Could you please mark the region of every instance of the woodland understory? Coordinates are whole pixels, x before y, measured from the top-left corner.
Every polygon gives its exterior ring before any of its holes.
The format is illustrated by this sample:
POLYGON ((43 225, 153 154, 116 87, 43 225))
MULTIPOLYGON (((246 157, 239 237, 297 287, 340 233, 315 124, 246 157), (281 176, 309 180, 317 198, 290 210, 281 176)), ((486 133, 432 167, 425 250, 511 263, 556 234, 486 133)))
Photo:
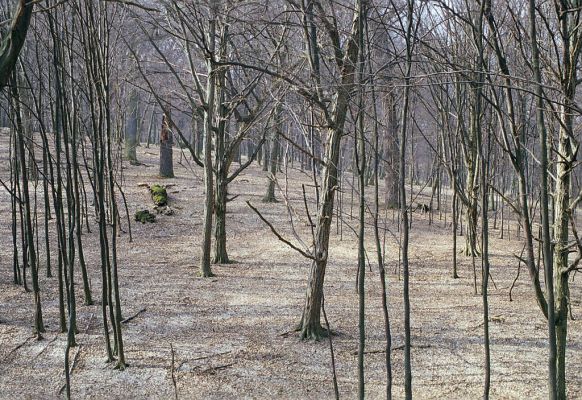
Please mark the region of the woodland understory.
MULTIPOLYGON (((293 332, 304 297, 305 278, 309 267, 295 252, 282 244, 245 204, 246 199, 257 205, 270 220, 282 227, 287 226, 287 211, 284 203, 262 205, 264 174, 259 167, 253 167, 233 182, 232 193, 241 195, 230 203, 227 223, 230 255, 236 264, 213 266, 215 278, 199 279, 196 259, 200 257, 201 222, 197 217, 203 209, 202 176, 177 164, 169 195, 176 215, 158 217, 156 224, 132 224, 133 243, 125 232, 119 241, 121 295, 125 319, 139 314, 123 326, 128 368, 120 373, 105 362, 99 304, 84 307, 82 293, 78 293, 79 346, 73 350, 72 398, 174 398, 176 390, 180 398, 330 398, 334 396, 328 341, 304 342, 293 332)), ((412 214, 411 257, 412 361, 414 376, 414 399, 467 399, 480 397, 482 382, 482 350, 480 296, 474 295, 471 259, 459 253, 459 280, 451 277, 450 213, 440 218, 437 210, 429 226, 429 214, 412 214)), ((548 386, 542 377, 546 358, 545 320, 537 310, 523 265, 510 300, 509 291, 518 271, 514 253, 520 253, 522 246, 516 235, 516 222, 512 221, 502 240, 499 229, 492 230, 492 277, 498 287, 491 290, 492 398, 515 399, 544 399, 548 386)), ((31 296, 4 276, 0 278, 0 393, 2 398, 58 398, 64 383, 62 361, 66 337, 58 333, 57 291, 50 279, 41 278, 47 332, 41 342, 32 337, 31 296)), ((344 225, 342 241, 334 226, 329 274, 326 283, 325 307, 331 328, 341 398, 354 398, 357 394, 358 313, 354 256, 358 252, 355 234, 344 225)), ((384 341, 378 272, 373 265, 366 277, 367 297, 366 397, 385 397, 384 341)), ((389 303, 393 334, 394 398, 404 397, 402 358, 403 354, 402 281, 398 279, 398 231, 390 209, 386 226, 393 232, 386 235, 389 303)), ((138 154, 145 166, 127 166, 125 172, 128 209, 140 209, 152 201, 146 188, 137 185, 143 182, 169 183, 157 177, 157 147, 138 147, 138 154)), ((582 322, 578 318, 571 322, 568 363, 569 399, 582 397, 582 380, 577 367, 582 364, 582 322)), ((86 237, 86 255, 95 293, 99 293, 98 244, 94 228, 86 237)), ((304 174, 295 172, 289 174, 289 198, 294 207, 302 208, 304 174)), ((9 221, 2 221, 2 260, 11 260, 9 221)), ((1 215, 9 215, 9 195, 2 191, 1 215)), ((582 289, 577 279, 571 293, 579 299, 582 289)), ((303 223, 295 224, 299 234, 308 234, 309 228, 303 223)), ((574 318, 578 317, 579 300, 574 302, 574 318)), ((6 165, 6 153, 2 153, 2 165, 6 165)), ((346 208, 346 223, 352 221, 346 208)))
POLYGON ((582 399, 582 331, 578 316, 582 309, 582 239, 579 233, 582 178, 579 157, 582 108, 577 90, 582 57, 582 0, 0 0, 0 301, 0 398, 310 398, 582 399))

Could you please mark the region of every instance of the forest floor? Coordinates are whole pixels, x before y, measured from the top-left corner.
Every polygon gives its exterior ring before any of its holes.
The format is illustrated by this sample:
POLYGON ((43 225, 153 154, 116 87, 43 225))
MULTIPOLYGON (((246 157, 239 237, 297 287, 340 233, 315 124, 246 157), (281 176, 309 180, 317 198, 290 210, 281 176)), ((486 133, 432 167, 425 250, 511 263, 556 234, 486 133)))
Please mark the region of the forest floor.
MULTIPOLYGON (((179 163, 181 156, 175 151, 176 179, 158 179, 157 147, 138 147, 138 159, 146 164, 124 168, 124 186, 130 214, 152 205, 149 192, 138 183, 169 183, 170 204, 176 212, 171 216, 159 215, 155 224, 132 223, 133 242, 125 232, 119 238, 120 283, 124 317, 136 317, 124 325, 123 334, 128 368, 119 372, 106 362, 100 305, 82 306, 81 285, 77 285, 79 331, 73 355, 72 398, 145 399, 325 399, 333 397, 329 341, 303 342, 293 330, 301 315, 310 263, 276 239, 244 202, 249 199, 287 237, 292 238, 286 204, 261 204, 266 185, 265 173, 255 165, 231 183, 230 195, 240 195, 228 205, 227 227, 229 256, 237 263, 212 266, 216 277, 202 280, 198 275, 202 230, 203 190, 201 170, 179 163)), ((413 391, 417 399, 481 399, 483 376, 482 299, 473 292, 473 271, 470 258, 458 254, 460 279, 451 279, 452 247, 450 229, 436 211, 431 226, 428 215, 413 213, 410 247, 413 391)), ((63 397, 65 335, 58 333, 57 278, 45 278, 45 247, 40 243, 42 301, 47 332, 39 342, 32 335, 32 295, 12 284, 12 250, 9 194, 0 190, 0 399, 47 399, 63 397)), ((492 399, 547 399, 546 372, 547 368, 546 323, 534 299, 527 272, 523 267, 510 301, 508 293, 519 266, 513 254, 521 251, 522 243, 512 231, 511 240, 499 238, 499 230, 491 230, 491 274, 497 287, 490 286, 492 399)), ((356 227, 358 220, 350 218, 350 189, 346 183, 343 196, 344 220, 341 237, 334 226, 325 286, 326 310, 332 330, 340 395, 348 400, 357 396, 358 301, 356 292, 357 240, 348 225, 356 227)), ((365 372, 367 398, 385 398, 385 345, 379 278, 371 229, 366 230, 370 268, 366 270, 366 345, 365 372)), ((389 210, 385 235, 391 325, 393 338, 392 362, 395 398, 403 398, 403 322, 402 281, 397 277, 398 237, 396 221, 389 210)), ((568 398, 582 398, 582 320, 569 321, 568 356, 568 398)), ((306 243, 311 232, 305 222, 301 183, 311 182, 309 175, 290 170, 287 184, 290 203, 301 217, 294 216, 295 228, 306 243)), ((92 233, 84 233, 85 253, 91 275, 94 299, 100 299, 100 275, 97 226, 91 226, 92 233)), ((582 315, 580 278, 571 285, 574 318, 582 315)), ((2 180, 8 177, 7 155, 3 153, 0 166, 2 180)), ((465 237, 459 237, 459 244, 462 249, 465 237)), ((124 209, 123 229, 127 231, 124 209)), ((286 188, 282 173, 280 185, 286 188)))

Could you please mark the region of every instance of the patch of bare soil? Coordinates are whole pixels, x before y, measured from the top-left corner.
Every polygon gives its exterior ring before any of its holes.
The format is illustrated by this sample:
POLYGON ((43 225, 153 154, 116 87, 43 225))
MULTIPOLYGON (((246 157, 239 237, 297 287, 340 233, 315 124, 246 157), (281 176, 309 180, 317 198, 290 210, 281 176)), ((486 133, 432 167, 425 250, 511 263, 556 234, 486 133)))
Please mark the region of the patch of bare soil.
MULTIPOLYGON (((106 364, 100 305, 84 306, 78 290, 79 346, 71 351, 75 362, 72 380, 73 398, 180 399, 273 398, 298 399, 333 398, 329 342, 303 342, 292 332, 300 317, 310 263, 278 241, 244 202, 249 199, 286 237, 293 238, 285 203, 261 204, 267 180, 255 165, 231 184, 230 195, 241 195, 228 204, 228 250, 235 264, 214 266, 215 278, 198 278, 202 224, 203 188, 200 169, 192 169, 176 151, 176 179, 157 179, 157 147, 139 148, 137 157, 146 164, 124 168, 124 186, 130 213, 152 205, 148 192, 139 182, 173 184, 168 193, 175 215, 159 215, 155 224, 132 223, 133 243, 126 232, 119 239, 120 278, 124 317, 136 316, 124 325, 124 340, 129 368, 121 372, 106 364)), ((412 354, 414 398, 424 399, 480 399, 483 378, 482 297, 473 294, 473 272, 470 259, 459 254, 461 279, 451 279, 452 248, 450 230, 436 212, 431 226, 426 215, 416 212, 413 217, 411 250, 412 354)), ((0 397, 8 399, 48 399, 61 397, 64 383, 63 360, 66 336, 58 333, 57 281, 45 278, 44 248, 40 243, 43 309, 47 332, 43 341, 32 339, 32 296, 11 283, 12 262, 9 196, 3 189, 0 194, 0 252, 2 268, 0 275, 0 397)), ((522 249, 514 231, 511 240, 498 240, 499 231, 492 230, 492 272, 497 289, 491 286, 490 303, 492 351, 492 399, 546 399, 546 323, 534 300, 527 273, 523 268, 510 302, 507 294, 518 268, 514 254, 522 249)), ((350 188, 345 184, 342 235, 334 228, 326 280, 326 309, 332 329, 341 398, 357 397, 357 295, 355 291, 357 244, 348 224, 357 225, 349 210, 350 188)), ((385 398, 384 339, 379 282, 371 229, 367 230, 370 267, 366 272, 367 331, 366 380, 368 398, 385 398)), ((398 253, 397 220, 388 211, 385 236, 393 346, 394 397, 403 398, 403 327, 402 284, 397 275, 398 253)), ((568 366, 569 398, 582 398, 582 321, 569 321, 568 366)), ((100 271, 96 225, 84 237, 94 297, 100 298, 100 271)), ((292 206, 303 216, 301 184, 311 179, 295 170, 289 174, 287 189, 292 206)), ((581 286, 578 280, 571 284, 575 318, 580 311, 581 286)), ((308 244, 310 231, 303 218, 294 217, 296 231, 308 244)), ((8 177, 4 154, 2 176, 8 177)))

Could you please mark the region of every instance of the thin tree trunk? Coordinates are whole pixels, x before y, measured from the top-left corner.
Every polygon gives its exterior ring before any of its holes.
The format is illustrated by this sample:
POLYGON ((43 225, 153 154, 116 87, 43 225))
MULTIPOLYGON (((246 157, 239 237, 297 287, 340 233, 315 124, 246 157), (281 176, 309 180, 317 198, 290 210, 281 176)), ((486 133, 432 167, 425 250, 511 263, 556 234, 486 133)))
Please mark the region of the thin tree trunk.
POLYGON ((545 276, 545 284, 547 300, 547 322, 549 351, 548 356, 548 374, 549 400, 557 400, 557 373, 556 369, 557 351, 554 301, 553 262, 551 252, 550 224, 548 176, 548 149, 547 144, 548 140, 543 110, 544 106, 539 51, 537 41, 537 34, 535 12, 535 0, 528 0, 528 6, 530 25, 530 36, 532 52, 532 65, 535 83, 536 103, 536 125, 540 139, 540 155, 541 191, 540 195, 542 228, 542 241, 545 276))
MULTIPOLYGON (((212 159, 212 138, 213 116, 215 93, 215 84, 216 74, 214 64, 209 58, 207 62, 208 71, 204 128, 204 181, 205 189, 203 241, 201 262, 200 267, 200 276, 207 277, 213 276, 210 265, 210 261, 212 226, 214 199, 214 195, 212 159)), ((212 18, 209 22, 209 51, 213 55, 215 47, 216 21, 212 18)))
POLYGON ((410 323, 409 264, 408 254, 409 248, 409 227, 405 180, 406 166, 406 150, 410 95, 410 88, 412 61, 412 40, 414 0, 407 0, 406 54, 405 86, 402 103, 403 105, 401 118, 400 135, 400 170, 399 175, 400 207, 402 235, 401 244, 401 257, 403 277, 404 328, 405 339, 404 348, 404 363, 405 375, 404 379, 405 397, 408 400, 412 400, 412 379, 411 356, 411 328, 410 323))

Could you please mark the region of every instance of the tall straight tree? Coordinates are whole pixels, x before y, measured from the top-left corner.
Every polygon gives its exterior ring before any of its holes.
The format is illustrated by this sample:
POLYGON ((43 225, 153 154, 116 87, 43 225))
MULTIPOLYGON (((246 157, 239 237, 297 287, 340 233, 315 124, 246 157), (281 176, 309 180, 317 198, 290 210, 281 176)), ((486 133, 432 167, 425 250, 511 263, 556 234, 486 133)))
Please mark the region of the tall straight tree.
POLYGON ((402 111, 400 125, 400 164, 399 171, 400 211, 402 235, 401 240, 401 256, 403 279, 404 326, 405 339, 404 350, 404 361, 405 375, 404 379, 405 393, 405 398, 408 400, 412 399, 412 378, 411 355, 410 299, 409 290, 409 227, 407 201, 405 180, 406 164, 406 150, 410 100, 410 91, 412 67, 413 38, 414 8, 414 0, 407 0, 406 15, 405 41, 406 51, 404 82, 404 91, 402 103, 402 111))
POLYGON ((557 142, 557 154, 560 160, 556 163, 554 197, 554 222, 553 241, 554 245, 553 262, 555 302, 556 339, 557 351, 557 399, 566 400, 566 349, 569 299, 570 295, 568 280, 571 270, 568 258, 570 245, 569 228, 572 221, 572 212, 576 205, 571 203, 572 172, 576 163, 578 146, 574 134, 574 115, 576 91, 579 81, 577 75, 582 47, 582 28, 579 21, 582 16, 582 6, 579 1, 557 0, 555 9, 558 26, 558 32, 561 42, 561 53, 559 57, 560 67, 559 76, 561 89, 558 114, 559 126, 557 142))
POLYGON ((204 213, 204 231, 201 262, 200 265, 200 275, 204 277, 209 277, 213 275, 210 265, 211 259, 211 235, 212 229, 214 192, 212 162, 212 142, 214 102, 216 88, 216 66, 214 62, 216 39, 216 9, 213 9, 208 24, 208 54, 206 62, 208 74, 207 78, 204 121, 204 177, 205 194, 204 213))
MULTIPOLYGON (((542 227, 542 241, 545 270, 545 276, 547 300, 547 304, 554 305, 553 269, 551 249, 549 198, 548 173, 548 138, 544 114, 544 101, 542 85, 542 77, 540 63, 540 58, 537 40, 536 6, 534 0, 528 0, 528 13, 530 25, 530 36, 532 52, 532 67, 534 75, 536 99, 536 125, 540 139, 540 149, 541 191, 540 195, 542 227)), ((556 367, 557 354, 554 307, 547 307, 547 320, 549 349, 548 356, 548 377, 549 399, 553 400, 557 399, 557 380, 556 367)))
POLYGON ((358 227, 358 290, 359 316, 358 320, 359 334, 358 357, 358 394, 360 400, 365 399, 365 376, 364 372, 365 332, 365 271, 366 267, 365 240, 365 213, 366 209, 365 190, 367 181, 366 176, 366 150, 364 97, 365 93, 365 80, 364 76, 365 66, 365 48, 364 44, 366 17, 366 11, 361 8, 365 5, 359 3, 360 9, 359 29, 361 33, 358 38, 359 42, 358 67, 357 71, 358 81, 358 108, 356 129, 355 136, 355 160, 358 177, 359 204, 358 227))
POLYGON ((139 97, 136 90, 132 89, 129 96, 128 114, 126 118, 125 141, 125 158, 132 164, 137 164, 137 160, 136 149, 138 142, 139 112, 139 97))

